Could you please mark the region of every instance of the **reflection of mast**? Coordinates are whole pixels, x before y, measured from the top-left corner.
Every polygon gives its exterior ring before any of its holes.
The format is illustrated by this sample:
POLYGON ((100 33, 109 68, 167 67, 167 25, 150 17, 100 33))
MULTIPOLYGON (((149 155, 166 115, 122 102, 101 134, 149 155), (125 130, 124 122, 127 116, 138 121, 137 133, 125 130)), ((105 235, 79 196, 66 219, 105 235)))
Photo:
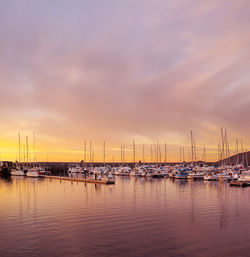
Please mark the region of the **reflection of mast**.
POLYGON ((190 219, 192 223, 195 222, 194 209, 194 198, 193 200, 194 191, 193 187, 194 183, 191 183, 191 191, 190 189, 191 193, 191 212, 190 219))

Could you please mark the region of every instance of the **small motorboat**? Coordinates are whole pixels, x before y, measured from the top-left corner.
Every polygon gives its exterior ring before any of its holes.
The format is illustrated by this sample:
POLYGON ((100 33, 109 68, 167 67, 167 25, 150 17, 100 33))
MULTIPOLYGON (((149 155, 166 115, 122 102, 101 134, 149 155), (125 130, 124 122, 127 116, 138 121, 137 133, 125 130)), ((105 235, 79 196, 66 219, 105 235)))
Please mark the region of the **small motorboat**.
POLYGON ((204 179, 204 173, 200 172, 196 173, 189 173, 187 177, 189 179, 196 180, 200 180, 204 179))
POLYGON ((28 177, 32 177, 36 178, 39 177, 39 174, 37 170, 35 169, 31 169, 27 171, 26 176, 28 177))
POLYGON ((187 179, 188 176, 188 172, 184 171, 179 171, 175 174, 174 178, 177 179, 187 179))

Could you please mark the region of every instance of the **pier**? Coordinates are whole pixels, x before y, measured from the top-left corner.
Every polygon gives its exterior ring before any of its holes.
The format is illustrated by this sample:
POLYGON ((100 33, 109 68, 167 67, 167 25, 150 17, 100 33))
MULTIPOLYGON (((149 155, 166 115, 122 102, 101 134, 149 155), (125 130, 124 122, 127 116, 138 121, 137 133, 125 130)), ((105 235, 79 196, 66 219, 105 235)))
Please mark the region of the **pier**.
POLYGON ((88 183, 101 184, 108 185, 115 184, 115 181, 111 180, 98 180, 90 179, 74 178, 69 177, 55 176, 44 175, 40 177, 52 179, 63 180, 74 182, 81 182, 88 183))

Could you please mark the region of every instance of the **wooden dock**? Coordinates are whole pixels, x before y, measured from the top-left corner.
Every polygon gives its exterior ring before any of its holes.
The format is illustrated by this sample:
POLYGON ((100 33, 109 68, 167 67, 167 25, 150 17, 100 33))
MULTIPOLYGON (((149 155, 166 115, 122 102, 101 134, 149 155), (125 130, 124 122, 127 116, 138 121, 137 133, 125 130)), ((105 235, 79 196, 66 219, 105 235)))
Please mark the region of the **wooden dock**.
POLYGON ((103 184, 108 185, 115 184, 115 181, 113 180, 100 180, 88 179, 76 178, 68 177, 56 176, 55 176, 44 175, 40 177, 46 178, 60 180, 64 180, 74 182, 82 182, 86 183, 103 184))

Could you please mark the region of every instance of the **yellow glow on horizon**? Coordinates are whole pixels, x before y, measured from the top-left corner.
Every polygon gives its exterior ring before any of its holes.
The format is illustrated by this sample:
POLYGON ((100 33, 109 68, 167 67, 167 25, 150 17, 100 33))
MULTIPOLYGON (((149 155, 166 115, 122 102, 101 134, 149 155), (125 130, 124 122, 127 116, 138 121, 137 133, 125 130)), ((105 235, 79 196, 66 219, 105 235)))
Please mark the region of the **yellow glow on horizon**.
MULTIPOLYGON (((42 144, 36 148, 34 153, 31 142, 29 145, 29 162, 37 161, 46 162, 79 162, 83 160, 86 155, 86 162, 90 162, 90 156, 93 162, 104 162, 104 152, 102 144, 93 144, 91 156, 90 155, 89 145, 87 145, 86 152, 84 152, 84 148, 80 149, 74 149, 62 146, 58 147, 47 144, 42 144)), ((0 159, 3 160, 14 161, 19 160, 19 156, 18 143, 12 140, 1 141, 0 154, 0 159)), ((113 162, 113 158, 115 162, 121 162, 121 147, 117 146, 106 146, 105 155, 105 162, 113 162)), ((172 146, 167 145, 167 162, 179 162, 180 160, 180 145, 170 145, 172 146)), ((155 145, 145 144, 144 147, 144 162, 156 162, 157 160, 155 145), (151 147, 152 149, 152 158, 151 155, 151 147)), ((217 147, 210 146, 206 148, 206 161, 217 161, 218 159, 217 147)), ((124 156, 125 162, 132 162, 134 161, 132 144, 130 145, 125 145, 124 156)), ((143 161, 143 150, 142 144, 136 146, 136 161, 143 161)), ((186 145, 183 145, 184 149, 184 161, 191 161, 191 154, 190 146, 186 145)), ((158 162, 165 162, 165 153, 164 144, 161 144, 158 156, 158 162)), ((20 160, 22 161, 27 161, 27 154, 25 146, 21 145, 20 160)), ((203 160, 203 148, 199 146, 197 153, 197 160, 203 160)), ((232 156, 234 153, 232 147, 231 149, 232 156)), ((181 159, 183 162, 183 157, 181 159)))

